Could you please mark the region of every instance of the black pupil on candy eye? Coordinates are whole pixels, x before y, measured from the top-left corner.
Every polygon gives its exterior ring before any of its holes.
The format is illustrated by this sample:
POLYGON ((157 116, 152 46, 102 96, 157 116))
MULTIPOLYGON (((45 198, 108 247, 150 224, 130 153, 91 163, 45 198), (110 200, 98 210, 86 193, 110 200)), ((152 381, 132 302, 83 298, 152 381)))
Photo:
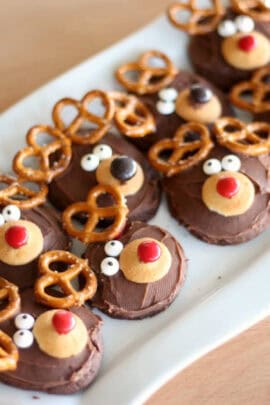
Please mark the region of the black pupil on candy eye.
POLYGON ((112 176, 121 181, 127 181, 131 179, 131 178, 135 176, 137 168, 136 163, 132 158, 126 156, 122 156, 117 158, 112 161, 110 169, 112 176))
POLYGON ((93 158, 90 156, 88 156, 87 159, 89 161, 93 158))
POLYGON ((114 246, 115 244, 115 242, 111 242, 111 246, 114 246))
POLYGON ((23 319, 26 319, 27 317, 27 315, 23 315, 23 319))
POLYGON ((108 263, 109 266, 112 266, 113 264, 110 260, 108 263))
POLYGON ((24 334, 24 332, 22 330, 19 334, 21 335, 19 336, 23 336, 24 334))
POLYGON ((212 166, 212 162, 208 162, 208 166, 212 166))

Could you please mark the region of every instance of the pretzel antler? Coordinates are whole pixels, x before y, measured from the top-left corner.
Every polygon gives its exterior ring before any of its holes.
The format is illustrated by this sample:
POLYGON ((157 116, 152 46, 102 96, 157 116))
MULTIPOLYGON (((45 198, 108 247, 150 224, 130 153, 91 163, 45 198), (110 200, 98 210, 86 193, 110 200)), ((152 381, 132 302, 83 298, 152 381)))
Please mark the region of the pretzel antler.
POLYGON ((188 123, 181 126, 177 131, 173 139, 169 139, 169 138, 161 140, 152 146, 149 151, 149 159, 154 168, 163 173, 168 177, 170 177, 190 168, 198 163, 206 157, 213 146, 208 128, 202 124, 194 123, 188 123))
POLYGON ((233 104, 239 108, 245 110, 249 111, 253 113, 261 113, 269 111, 270 113, 270 102, 269 98, 270 94, 270 67, 268 66, 263 68, 256 71, 251 80, 238 83, 231 90, 230 95, 230 99, 233 104))
POLYGON ((262 122, 245 123, 233 117, 224 117, 219 119, 214 123, 213 127, 218 143, 234 152, 245 154, 251 156, 257 156, 268 153, 270 152, 270 124, 262 122))
POLYGON ((8 371, 16 369, 19 357, 18 349, 17 348, 10 337, 2 331, 0 329, 0 372, 8 371))
POLYGON ((213 8, 198 8, 196 0, 191 0, 185 1, 181 1, 173 4, 169 7, 168 12, 168 16, 171 22, 178 28, 189 33, 191 35, 199 35, 214 31, 225 12, 224 8, 222 4, 221 0, 212 0, 213 8), (185 22, 180 18, 188 12, 189 14, 188 21, 185 22))
POLYGON ((18 311, 19 313, 21 302, 18 287, 5 279, 1 277, 0 278, 0 300, 3 304, 3 308, 1 309, 0 310, 0 323, 1 323, 15 316, 18 311))
POLYGON ((254 19, 255 20, 262 21, 266 21, 266 22, 270 20, 270 5, 268 0, 231 0, 232 6, 233 9, 238 13, 240 13, 248 15, 254 19))

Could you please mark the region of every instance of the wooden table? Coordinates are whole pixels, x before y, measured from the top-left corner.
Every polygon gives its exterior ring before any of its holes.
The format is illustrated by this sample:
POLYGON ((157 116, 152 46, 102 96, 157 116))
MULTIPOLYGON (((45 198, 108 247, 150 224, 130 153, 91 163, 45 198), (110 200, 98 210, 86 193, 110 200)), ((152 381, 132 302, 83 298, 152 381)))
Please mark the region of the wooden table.
MULTIPOLYGON (((163 12, 167 2, 163 0, 40 0, 10 0, 1 5, 0 18, 1 33, 0 38, 1 60, 0 69, 1 75, 0 112, 37 87, 133 31, 146 23, 159 13, 163 12)), ((209 354, 185 370, 157 392, 146 404, 150 405, 235 405, 270 404, 270 320, 266 319, 229 343, 209 354)))

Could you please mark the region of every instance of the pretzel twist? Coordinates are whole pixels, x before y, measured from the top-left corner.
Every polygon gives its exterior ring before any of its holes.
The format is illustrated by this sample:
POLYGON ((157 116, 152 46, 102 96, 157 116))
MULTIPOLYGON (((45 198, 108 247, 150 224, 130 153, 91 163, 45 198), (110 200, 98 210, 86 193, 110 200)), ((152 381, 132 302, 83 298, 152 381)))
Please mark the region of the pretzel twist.
POLYGON ((13 162, 13 170, 21 177, 33 181, 50 183, 56 176, 61 174, 69 165, 71 158, 71 147, 70 142, 64 134, 57 129, 44 125, 39 125, 30 129, 27 134, 26 138, 29 146, 19 151, 15 156, 13 162), (25 166, 25 159, 32 157, 36 157, 39 162, 39 168, 36 169, 31 167, 25 166), (49 143, 45 145, 39 145, 38 141, 38 137, 42 133, 47 133, 53 140, 49 143), (57 156, 55 155, 59 154, 59 156, 51 162, 51 155, 57 156))
POLYGON ((2 331, 0 329, 0 372, 2 372, 16 369, 19 357, 18 349, 17 348, 10 337, 2 331))
POLYGON ((85 202, 78 202, 69 206, 63 213, 63 226, 69 235, 85 243, 98 242, 106 241, 114 238, 121 232, 125 225, 128 212, 128 208, 126 207, 125 200, 119 189, 110 185, 98 185, 92 189, 91 189, 85 202), (110 195, 115 201, 114 205, 104 207, 100 207, 98 203, 98 198, 105 194, 110 195), (88 218, 82 229, 78 228, 72 223, 72 219, 82 213, 87 214, 88 218), (106 218, 113 219, 113 223, 105 229, 100 231, 96 230, 96 229, 100 221, 101 220, 106 218))
POLYGON ((24 185, 25 180, 21 178, 15 178, 11 176, 0 174, 0 183, 6 186, 6 187, 0 189, 0 205, 5 205, 12 204, 17 206, 21 209, 31 209, 44 203, 45 203, 47 194, 48 192, 48 188, 45 183, 37 182, 34 184, 38 185, 39 189, 38 191, 33 190, 28 187, 24 185))
POLYGON ((206 157, 213 146, 208 128, 202 124, 194 123, 188 123, 181 126, 177 131, 173 139, 169 139, 169 138, 161 140, 152 146, 149 151, 149 159, 154 168, 163 173, 168 177, 170 177, 182 172, 197 164, 206 157), (188 141, 185 139, 191 134, 195 134, 199 139, 188 141), (165 152, 169 152, 169 156, 161 157, 165 152))
POLYGON ((249 111, 253 113, 260 113, 270 111, 270 102, 269 98, 270 92, 270 67, 268 66, 255 72, 250 81, 244 81, 237 84, 233 87, 230 93, 230 98, 232 103, 239 108, 245 110, 249 111), (246 96, 250 96, 247 98, 246 96))
POLYGON ((34 289, 36 300, 44 305, 54 308, 69 308, 73 306, 81 306, 87 300, 92 298, 96 292, 97 288, 97 280, 95 275, 88 265, 88 261, 80 258, 66 251, 55 250, 44 253, 39 259, 38 268, 41 277, 36 281, 34 289), (65 296, 57 297, 46 291, 47 287, 60 286, 65 296), (85 283, 83 288, 78 290, 71 284, 81 276, 83 276, 85 283), (57 264, 64 264, 68 266, 67 270, 58 272, 51 267, 52 265, 57 264))
POLYGON ((9 282, 5 279, 1 277, 0 278, 0 300, 2 303, 6 303, 4 307, 0 311, 0 323, 1 323, 13 317, 20 309, 20 305, 21 303, 18 288, 17 286, 9 282))
POLYGON ((263 21, 269 21, 270 19, 270 8, 268 4, 268 7, 265 0, 231 0, 232 6, 234 10, 238 13, 240 13, 248 15, 254 19, 256 20, 263 21))
POLYGON ((116 72, 116 76, 118 80, 127 90, 140 95, 156 93, 161 89, 169 85, 173 80, 178 71, 177 70, 173 63, 167 55, 159 51, 151 50, 144 53, 139 57, 138 61, 127 63, 119 67, 116 72), (151 66, 150 63, 152 58, 159 59, 165 65, 162 67, 151 66), (132 79, 127 76, 132 73, 136 73, 136 78, 132 79))
POLYGON ((229 117, 225 117, 218 120, 214 123, 213 129, 219 144, 237 153, 245 154, 251 156, 257 156, 268 153, 270 152, 270 124, 262 122, 245 123, 235 118, 229 117))
POLYGON ((77 144, 95 144, 103 138, 111 127, 115 110, 113 102, 107 93, 100 90, 94 90, 89 92, 83 97, 81 101, 78 101, 71 98, 65 98, 61 100, 54 106, 52 114, 55 125, 58 128, 68 136, 71 140, 73 142, 77 144), (76 116, 70 124, 66 125, 62 118, 62 110, 68 106, 73 106, 78 112, 76 116), (96 100, 100 100, 105 110, 103 116, 97 115, 89 111, 89 105, 96 100), (79 134, 79 130, 82 129, 84 123, 87 122, 93 124, 94 128, 90 131, 83 135, 79 134))
POLYGON ((118 92, 109 92, 110 96, 115 104, 115 114, 114 118, 116 127, 118 128, 120 132, 131 138, 138 138, 146 136, 146 135, 154 132, 156 127, 155 124, 155 120, 152 114, 146 106, 136 97, 132 95, 128 95, 124 93, 118 92))
POLYGON ((221 19, 225 12, 224 8, 220 0, 212 0, 213 8, 198 8, 196 0, 191 0, 185 1, 181 1, 173 4, 169 7, 168 12, 168 16, 173 25, 182 30, 187 32, 191 35, 199 35, 208 33, 214 31, 221 19), (186 13, 187 11, 190 15, 187 22, 181 20, 179 16, 186 13))

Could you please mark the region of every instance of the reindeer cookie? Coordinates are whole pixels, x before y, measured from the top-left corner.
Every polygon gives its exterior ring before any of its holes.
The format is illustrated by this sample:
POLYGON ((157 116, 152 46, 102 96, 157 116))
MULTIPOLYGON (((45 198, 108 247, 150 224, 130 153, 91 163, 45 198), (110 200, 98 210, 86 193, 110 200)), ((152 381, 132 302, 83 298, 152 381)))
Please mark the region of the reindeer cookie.
POLYGON ((242 243, 254 238, 270 225, 270 193, 269 172, 270 126, 266 123, 258 123, 246 124, 236 119, 227 117, 216 121, 213 128, 216 138, 214 142, 205 126, 191 123, 185 125, 179 129, 174 138, 160 141, 149 150, 149 158, 154 167, 164 173, 163 187, 167 197, 170 210, 173 216, 196 236, 209 243, 218 244, 233 244, 242 243), (193 141, 189 137, 190 130, 194 134, 193 141))
POLYGON ((76 302, 76 296, 91 297, 96 289, 96 279, 85 261, 63 251, 46 252, 38 266, 42 274, 34 294, 33 289, 26 289, 19 294, 14 285, 0 283, 0 292, 2 297, 8 288, 14 288, 17 295, 10 301, 5 309, 9 316, 3 316, 3 310, 0 311, 0 345, 5 346, 8 356, 0 358, 0 381, 18 388, 41 391, 57 394, 71 394, 87 387, 95 377, 99 369, 103 350, 101 336, 101 319, 83 305, 84 299, 76 302), (66 297, 70 303, 64 307, 60 303, 65 300, 59 292, 47 290, 47 298, 46 305, 38 303, 39 294, 42 290, 41 285, 46 279, 46 285, 50 284, 51 273, 54 273, 55 283, 67 286, 67 280, 72 278, 65 273, 70 272, 74 273, 72 269, 68 269, 62 273, 53 272, 45 267, 47 263, 57 262, 57 260, 65 261, 68 266, 74 264, 79 267, 84 267, 85 282, 92 288, 89 295, 85 288, 81 291, 76 291, 70 287, 66 297), (11 302, 15 303, 17 299, 17 306, 11 310, 11 302))
POLYGON ((98 291, 90 302, 96 307, 115 318, 131 319, 140 319, 154 315, 166 309, 176 297, 185 279, 186 259, 182 248, 170 233, 158 227, 140 222, 132 222, 125 230, 119 239, 103 243, 90 244, 83 256, 88 259, 90 265, 98 278, 98 291))
MULTIPOLYGON (((124 139, 112 134, 107 134, 100 142, 94 145, 73 145, 72 150, 72 159, 70 164, 66 171, 52 182, 49 187, 49 197, 51 202, 58 208, 62 210, 71 204, 80 201, 84 201, 88 194, 89 190, 98 184, 103 185, 110 185, 118 188, 125 197, 129 211, 129 219, 146 221, 153 217, 159 207, 160 199, 160 194, 159 177, 149 164, 146 159, 137 149, 124 139)), ((105 205, 110 203, 110 198, 105 197, 102 202, 105 205)))
POLYGON ((266 0, 231 0, 229 9, 224 8, 221 0, 211 0, 212 7, 200 9, 196 0, 174 2, 169 8, 168 13, 170 21, 178 28, 188 33, 191 37, 189 47, 189 55, 196 72, 210 79, 218 87, 224 90, 228 90, 237 82, 249 79, 254 70, 266 66, 270 63, 270 31, 269 27, 270 15, 270 3, 266 0), (186 12, 190 17, 184 22, 186 12))
POLYGON ((187 71, 178 71, 168 56, 158 51, 152 51, 148 51, 141 55, 137 61, 125 64, 119 67, 116 72, 116 76, 118 80, 127 90, 137 94, 152 113, 155 119, 156 125, 155 131, 151 134, 143 138, 133 138, 132 142, 142 150, 147 150, 152 144, 165 137, 173 137, 176 130, 180 125, 186 122, 192 121, 209 125, 222 116, 234 115, 226 96, 205 79, 187 71), (151 66, 155 63, 159 62, 158 66, 151 66))
POLYGON ((54 209, 44 204, 47 192, 47 186, 42 183, 35 183, 36 189, 31 188, 32 186, 27 184, 25 180, 13 178, 12 176, 0 175, 0 183, 1 183, 0 196, 0 276, 5 278, 22 288, 33 286, 34 282, 37 277, 37 262, 41 253, 53 249, 68 249, 70 245, 70 239, 64 231, 61 225, 60 218, 54 209))

